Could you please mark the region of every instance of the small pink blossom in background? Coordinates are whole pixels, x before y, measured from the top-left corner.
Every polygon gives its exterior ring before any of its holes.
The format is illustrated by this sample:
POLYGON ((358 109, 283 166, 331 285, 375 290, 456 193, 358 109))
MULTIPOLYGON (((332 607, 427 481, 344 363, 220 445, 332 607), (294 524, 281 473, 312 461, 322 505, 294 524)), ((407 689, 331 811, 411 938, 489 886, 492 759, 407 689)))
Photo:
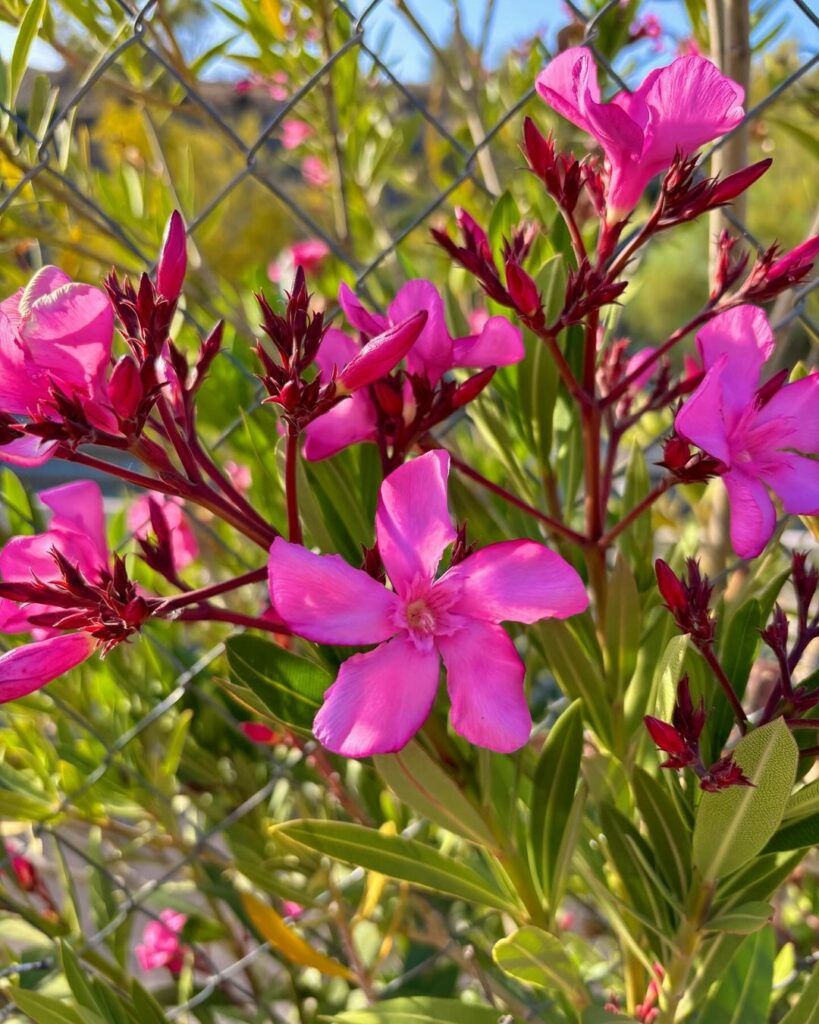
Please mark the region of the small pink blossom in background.
MULTIPOLYGON (((426 325, 407 355, 407 369, 434 384, 448 371, 457 367, 480 369, 519 362, 525 354, 520 330, 502 316, 487 317, 479 331, 465 338, 453 339, 447 330, 443 300, 433 284, 423 279, 407 281, 387 308, 387 316, 368 312, 348 286, 342 283, 339 292, 339 301, 349 322, 368 340, 401 322, 415 310, 427 313, 426 325)), ((352 444, 375 440, 377 432, 377 413, 369 394, 361 390, 306 426, 304 453, 308 460, 317 461, 331 456, 352 444)), ((335 366, 342 367, 359 351, 359 344, 339 329, 330 328, 319 350, 316 364, 327 378, 335 366)), ((412 392, 408 385, 404 411, 411 414, 412 392)))
MULTIPOLYGON (((100 289, 73 281, 57 267, 46 266, 36 273, 25 287, 0 303, 0 408, 5 413, 22 417, 40 415, 51 407, 50 391, 53 386, 80 400, 90 421, 100 429, 118 432, 117 422, 110 410, 106 387, 106 373, 110 360, 115 317, 106 294, 100 289)), ((0 447, 0 459, 17 465, 34 466, 44 463, 53 453, 57 442, 44 442, 34 436, 23 436, 0 447)))
POLYGON ((376 517, 377 547, 393 590, 335 556, 321 556, 279 537, 272 544, 269 565, 270 596, 276 609, 295 634, 321 644, 379 646, 345 660, 314 721, 314 734, 328 750, 354 758, 401 750, 425 722, 437 694, 441 657, 446 668, 453 729, 470 742, 500 752, 512 752, 527 743, 532 725, 524 688, 524 664, 500 621, 531 623, 550 617, 564 618, 582 612, 589 603, 582 581, 574 569, 558 555, 535 541, 517 540, 493 544, 470 555, 435 580, 444 550, 457 539, 447 506, 448 453, 432 451, 398 468, 382 482, 376 517))
POLYGON ((242 731, 251 742, 261 745, 274 745, 279 742, 280 735, 264 723, 258 722, 242 722, 241 727, 242 731))
POLYGON ((199 546, 189 520, 184 511, 184 503, 181 498, 151 491, 136 499, 128 510, 126 520, 128 528, 136 538, 145 539, 152 534, 151 515, 151 500, 158 507, 166 522, 171 538, 171 552, 176 570, 183 570, 198 556, 199 546))
POLYGON ((697 41, 692 35, 680 41, 678 51, 680 56, 702 56, 702 51, 697 41))
POLYGON ((304 907, 300 904, 296 902, 288 900, 284 900, 282 904, 282 908, 286 917, 293 919, 297 919, 304 914, 304 907))
MULTIPOLYGON (((630 357, 626 365, 625 376, 628 377, 639 370, 656 352, 656 347, 646 346, 630 357)), ((658 364, 655 360, 649 364, 635 379, 631 387, 634 392, 645 389, 658 369, 658 364)))
POLYGON ((486 325, 490 318, 488 311, 484 309, 477 309, 469 312, 467 319, 468 326, 473 335, 477 335, 481 333, 486 325))
POLYGON ((330 253, 329 248, 325 242, 320 239, 309 239, 295 243, 282 252, 279 257, 268 265, 267 271, 269 279, 274 283, 279 283, 292 277, 294 271, 300 265, 307 275, 318 272, 330 253))
POLYGON ((159 915, 160 920, 149 922, 145 927, 141 944, 135 947, 134 952, 142 971, 150 971, 166 968, 173 974, 178 974, 183 966, 187 947, 180 941, 180 935, 187 921, 187 915, 166 908, 159 915))
POLYGON ((774 533, 777 513, 767 490, 773 491, 781 500, 786 514, 819 515, 819 461, 807 456, 819 454, 819 372, 783 386, 777 379, 759 388, 761 369, 774 350, 774 336, 765 314, 759 307, 744 305, 718 315, 697 334, 697 342, 705 372, 703 380, 676 416, 675 426, 678 434, 727 466, 723 478, 731 508, 731 541, 738 556, 745 558, 758 556, 774 533))
POLYGON ((641 39, 650 39, 654 41, 652 47, 653 52, 658 53, 663 52, 664 48, 661 38, 663 33, 663 27, 659 18, 653 14, 646 14, 635 20, 630 27, 629 32, 631 40, 636 42, 641 39))
MULTIPOLYGON (((51 512, 48 528, 41 534, 12 537, 0 551, 0 578, 4 582, 31 583, 33 575, 45 583, 60 579, 60 572, 50 552, 55 549, 76 565, 90 582, 97 583, 108 569, 110 556, 106 535, 102 493, 98 485, 91 481, 79 481, 39 492, 38 498, 51 512)), ((33 632, 38 637, 54 636, 54 631, 32 627, 29 618, 54 609, 42 605, 22 604, 0 597, 0 631, 7 633, 33 632)))
POLYGON ((285 149, 290 150, 296 149, 314 134, 313 128, 302 120, 291 118, 283 121, 282 126, 282 144, 285 149))
POLYGON ((312 155, 304 158, 301 164, 301 171, 303 179, 309 184, 319 188, 323 188, 331 184, 332 178, 324 162, 318 156, 312 155))
POLYGON ((252 477, 250 469, 245 465, 238 463, 231 459, 227 459, 224 464, 224 469, 233 485, 241 495, 246 495, 252 484, 252 477))
POLYGON ((268 93, 272 99, 278 102, 283 102, 287 100, 289 96, 289 92, 284 86, 273 83, 268 87, 268 93))
POLYGON ((741 86, 721 74, 711 62, 701 57, 679 57, 669 66, 653 70, 633 93, 622 91, 606 103, 601 101, 596 69, 591 52, 582 46, 568 49, 551 60, 537 78, 536 87, 542 99, 562 116, 596 139, 605 153, 609 175, 607 194, 609 223, 623 219, 636 205, 650 180, 669 168, 678 150, 690 156, 702 145, 728 132, 742 120, 744 92, 741 86))
POLYGON ((20 848, 15 841, 7 840, 5 844, 5 851, 17 884, 23 891, 32 892, 38 888, 39 880, 37 871, 33 863, 19 851, 20 848))

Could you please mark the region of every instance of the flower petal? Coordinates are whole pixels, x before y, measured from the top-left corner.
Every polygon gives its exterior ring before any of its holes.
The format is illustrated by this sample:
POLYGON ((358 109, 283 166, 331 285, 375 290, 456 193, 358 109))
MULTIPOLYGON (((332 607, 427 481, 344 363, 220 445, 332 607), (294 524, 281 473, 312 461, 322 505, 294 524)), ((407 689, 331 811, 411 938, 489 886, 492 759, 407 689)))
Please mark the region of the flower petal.
POLYGON ((441 295, 430 281, 422 279, 413 279, 403 285, 389 306, 388 312, 391 321, 396 324, 423 309, 427 314, 427 321, 407 356, 407 367, 410 372, 423 376, 431 383, 436 382, 452 365, 453 342, 446 325, 444 305, 441 295))
POLYGON ((325 383, 331 378, 334 367, 338 372, 360 352, 360 345, 345 333, 337 328, 329 327, 319 347, 316 359, 316 365, 322 373, 325 383))
POLYGON ((511 639, 501 627, 490 623, 472 621, 452 635, 435 638, 445 664, 447 675, 447 687, 452 705, 451 719, 454 730, 470 742, 500 753, 510 753, 528 743, 532 723, 524 688, 525 667, 511 639))
POLYGON ((396 595, 362 571, 355 569, 338 556, 325 556, 316 554, 278 537, 270 548, 269 585, 272 603, 284 622, 297 634, 318 643, 346 645, 362 645, 378 643, 394 635, 397 630, 393 618, 399 602, 396 595))
POLYGON ((771 461, 773 465, 760 471, 760 476, 782 501, 784 512, 794 515, 819 515, 819 460, 807 458, 787 452, 778 452, 771 461))
POLYGON ((735 552, 742 558, 753 558, 760 554, 770 539, 774 531, 776 519, 774 506, 763 484, 759 481, 738 470, 734 469, 723 475, 722 479, 727 489, 731 512, 730 535, 735 552))
POLYGON ((377 543, 387 574, 398 592, 403 595, 417 578, 432 580, 445 549, 455 539, 456 533, 447 507, 447 482, 449 470, 449 454, 438 450, 427 453, 396 469, 382 482, 376 516, 377 543))
POLYGON ((346 283, 342 282, 339 288, 339 303, 349 323, 358 330, 369 337, 373 337, 381 333, 389 326, 387 318, 377 314, 372 314, 366 309, 352 290, 346 283))
POLYGON ((536 89, 541 98, 559 114, 584 131, 593 134, 592 128, 585 112, 586 96, 599 103, 600 95, 596 65, 589 50, 584 47, 572 47, 555 56, 537 76, 536 89))
POLYGON ((15 465, 30 467, 40 466, 50 459, 58 446, 58 442, 47 442, 30 435, 24 435, 0 447, 0 460, 15 465))
POLYGON ((564 618, 580 613, 588 607, 589 599, 581 577, 561 556, 536 542, 528 540, 514 540, 490 545, 474 553, 448 571, 436 586, 458 589, 458 596, 453 608, 459 615, 492 622, 509 621, 532 623, 544 618, 564 618))
POLYGON ((723 379, 726 362, 726 356, 721 356, 719 361, 705 376, 700 384, 683 405, 675 419, 675 428, 678 434, 714 457, 730 465, 730 453, 728 439, 728 430, 723 414, 723 402, 724 392, 723 379))
POLYGON ((422 651, 403 633, 366 654, 357 654, 345 661, 334 684, 326 691, 323 705, 316 716, 313 727, 316 738, 329 750, 350 757, 359 757, 396 752, 402 749, 422 726, 434 702, 439 676, 439 657, 436 650, 422 651))
POLYGON ((320 417, 308 424, 304 430, 304 456, 309 461, 317 461, 330 457, 350 445, 362 442, 375 440, 377 427, 376 413, 369 395, 363 391, 359 391, 342 401, 320 417))
POLYGON ((62 635, 16 648, 0 656, 0 703, 20 698, 41 688, 86 660, 95 648, 95 640, 84 632, 62 635))
POLYGON ((400 322, 368 341, 344 368, 339 377, 339 384, 350 392, 369 385, 391 371, 408 353, 418 338, 427 320, 427 315, 424 310, 420 310, 407 319, 400 322))
POLYGON ((731 386, 726 389, 726 408, 734 412, 739 412, 749 404, 758 386, 761 367, 773 352, 775 342, 774 335, 764 311, 758 307, 746 304, 726 311, 716 316, 698 332, 696 338, 705 371, 710 370, 724 356, 726 364, 725 380, 731 386))
POLYGON ((806 454, 819 454, 819 373, 814 373, 784 386, 768 401, 755 418, 755 425, 770 424, 778 436, 777 446, 795 449, 806 454))
POLYGON ((741 122, 744 116, 743 106, 744 90, 740 85, 722 74, 712 62, 700 56, 684 56, 676 59, 669 66, 651 71, 636 92, 648 111, 643 159, 652 176, 670 166, 678 149, 690 156, 703 144, 725 134, 741 122))
MULTIPOLYGON (((109 550, 106 535, 102 492, 98 484, 89 480, 81 480, 39 492, 39 498, 53 513, 49 531, 70 531, 79 534, 81 539, 88 541, 97 555, 96 562, 98 566, 107 566, 109 559, 109 550)), ((73 557, 70 549, 63 552, 69 558, 73 557)))
POLYGON ((525 352, 521 331, 502 316, 493 316, 486 321, 479 334, 455 340, 453 346, 453 358, 452 365, 456 367, 481 368, 516 364, 524 358, 525 352))

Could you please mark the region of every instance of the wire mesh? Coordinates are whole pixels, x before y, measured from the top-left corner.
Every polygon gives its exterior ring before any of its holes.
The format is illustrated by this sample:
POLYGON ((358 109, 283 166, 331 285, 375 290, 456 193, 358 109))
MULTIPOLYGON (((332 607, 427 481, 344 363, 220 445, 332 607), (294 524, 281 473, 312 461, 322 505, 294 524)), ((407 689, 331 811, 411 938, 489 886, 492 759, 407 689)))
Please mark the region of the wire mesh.
MULTIPOLYGON (((494 194, 479 168, 480 156, 498 134, 534 97, 534 87, 518 99, 470 146, 463 144, 418 91, 407 86, 382 57, 370 30, 372 14, 387 0, 373 0, 357 15, 343 0, 334 0, 338 14, 348 20, 349 36, 270 116, 255 137, 247 141, 204 92, 200 83, 182 74, 167 57, 159 41, 155 20, 161 9, 156 0, 137 6, 118 0, 121 17, 106 48, 67 98, 39 138, 13 109, 0 105, 22 135, 31 139, 37 157, 12 186, 4 185, 0 197, 0 216, 19 200, 31 183, 48 178, 76 203, 90 223, 116 240, 134 259, 133 271, 150 265, 152 254, 71 177, 61 160, 60 136, 94 91, 132 50, 140 50, 179 87, 186 103, 194 105, 239 161, 235 173, 188 218, 188 233, 193 237, 219 211, 239 187, 252 180, 284 207, 294 222, 325 243, 334 256, 353 273, 358 291, 411 234, 426 226, 462 184, 470 180, 482 193, 494 194), (332 67, 349 56, 366 58, 413 112, 417 113, 450 151, 457 164, 449 182, 392 234, 389 241, 370 259, 362 263, 272 176, 266 158, 276 131, 310 93, 321 87, 332 67)), ((176 679, 168 694, 112 743, 58 698, 53 698, 56 713, 70 718, 106 752, 79 787, 64 793, 55 812, 55 820, 88 792, 110 771, 123 772, 129 783, 145 789, 189 824, 193 838, 185 850, 155 877, 133 887, 69 836, 59 823, 35 825, 33 836, 48 838, 107 876, 119 899, 117 912, 103 928, 88 933, 78 955, 94 950, 134 912, 157 920, 149 898, 206 853, 224 861, 226 852, 217 844, 221 833, 270 798, 278 780, 288 770, 263 749, 270 771, 263 784, 213 826, 204 829, 196 816, 181 808, 122 756, 130 744, 190 694, 225 720, 227 727, 240 733, 240 723, 209 692, 208 674, 225 649, 221 642, 198 656, 190 666, 179 665, 176 679)), ((170 1010, 171 1019, 182 1017, 226 984, 252 1005, 255 995, 244 980, 244 972, 263 957, 270 960, 271 948, 265 942, 227 965, 215 964, 201 947, 194 950, 201 972, 196 993, 170 1010)), ((583 26, 581 42, 591 47, 613 82, 628 86, 594 46, 600 21, 619 5, 619 0, 610 0, 592 17, 578 4, 566 4, 583 26)), ((814 54, 748 110, 744 123, 753 122, 773 103, 818 65, 819 54, 814 54)), ((789 306, 773 326, 778 329, 798 320, 817 337, 819 328, 808 316, 806 303, 819 282, 814 279, 793 292, 789 306)), ((388 984, 387 995, 430 969, 448 952, 438 951, 388 984)), ((54 959, 48 956, 32 963, 9 963, 0 969, 0 978, 55 968, 54 959)), ((819 15, 803 0, 788 0, 818 30, 819 15)), ((238 415, 211 444, 215 449, 225 443, 243 421, 238 415)), ((735 229, 757 249, 763 248, 744 223, 729 214, 735 229)), ((10 1006, 0 1011, 0 1022, 19 1011, 10 1006)), ((349 885, 361 879, 361 872, 351 873, 349 885)), ((724 137, 704 155, 708 156, 726 141, 724 137)), ((254 399, 244 413, 251 414, 258 404, 254 399)), ((9 857, 0 857, 0 866, 9 868, 9 857)), ((253 378, 240 360, 237 369, 253 378)), ((283 1019, 271 1008, 270 1020, 283 1019)), ((165 649, 164 657, 174 659, 173 652, 165 649)))

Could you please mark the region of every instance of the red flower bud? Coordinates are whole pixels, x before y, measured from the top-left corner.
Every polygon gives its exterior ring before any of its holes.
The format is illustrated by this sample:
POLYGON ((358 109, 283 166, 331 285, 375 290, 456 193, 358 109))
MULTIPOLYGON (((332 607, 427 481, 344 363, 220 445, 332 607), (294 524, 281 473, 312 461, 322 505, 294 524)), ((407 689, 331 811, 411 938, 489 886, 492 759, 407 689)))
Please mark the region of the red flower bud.
POLYGON ((111 374, 108 384, 108 392, 114 412, 122 420, 132 419, 136 413, 143 396, 143 389, 139 369, 134 359, 128 355, 124 355, 118 360, 111 374))
POLYGON ((171 302, 175 302, 180 295, 187 267, 186 236, 185 224, 179 211, 174 211, 167 225, 157 268, 157 290, 160 296, 171 302))
POLYGON ((531 169, 544 183, 551 184, 555 173, 555 150, 552 138, 543 135, 530 117, 526 117, 523 124, 524 147, 524 153, 531 169))
POLYGON ((349 392, 362 388, 390 372, 407 354, 420 335, 427 321, 428 313, 424 310, 420 310, 397 325, 390 328, 368 342, 361 350, 344 368, 338 378, 338 383, 343 390, 349 392))
POLYGON ((682 735, 671 725, 652 716, 644 716, 644 723, 653 741, 661 750, 674 755, 680 755, 686 752, 686 743, 682 735))
POLYGON ((663 559, 656 559, 655 564, 655 571, 659 590, 669 610, 677 617, 685 613, 688 608, 688 599, 684 585, 663 559))
POLYGON ((488 367, 469 378, 457 387, 451 396, 451 404, 453 409, 461 408, 476 398, 489 383, 496 372, 496 367, 488 367))
POLYGON ((292 412, 297 408, 300 398, 300 389, 297 381, 289 380, 284 385, 279 392, 278 399, 280 405, 288 411, 292 412))
POLYGON ((505 264, 507 288, 518 312, 527 317, 534 317, 542 308, 542 300, 534 280, 515 262, 509 261, 505 264))

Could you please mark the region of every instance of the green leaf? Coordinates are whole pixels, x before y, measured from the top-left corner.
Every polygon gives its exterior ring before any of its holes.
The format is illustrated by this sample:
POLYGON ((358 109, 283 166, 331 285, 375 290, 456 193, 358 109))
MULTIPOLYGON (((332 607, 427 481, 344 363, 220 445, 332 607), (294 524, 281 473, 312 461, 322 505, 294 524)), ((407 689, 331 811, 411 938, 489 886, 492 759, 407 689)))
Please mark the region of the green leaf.
POLYGON ((490 1007, 467 1004, 458 1000, 423 996, 413 996, 384 1001, 366 1009, 344 1011, 330 1019, 337 1024, 379 1024, 386 1021, 392 1024, 497 1024, 499 1016, 498 1011, 490 1007))
POLYGON ((47 0, 31 0, 22 19, 18 31, 10 63, 10 87, 9 106, 13 107, 17 97, 28 63, 29 53, 42 23, 47 7, 47 0))
MULTIPOLYGON (((763 625, 761 605, 753 598, 739 608, 730 619, 720 650, 721 662, 737 696, 742 699, 760 641, 759 632, 763 625)), ((713 717, 712 750, 722 750, 735 720, 729 703, 720 690, 716 698, 717 704, 713 717)))
POLYGON ((226 646, 228 662, 233 679, 238 683, 247 685, 264 704, 271 714, 284 725, 301 733, 310 735, 313 719, 320 705, 324 692, 332 680, 323 668, 314 662, 297 656, 270 642, 254 636, 244 635, 229 639, 226 646))
POLYGON ((610 698, 620 702, 636 667, 640 636, 640 601, 634 577, 624 556, 618 552, 613 572, 610 577, 605 626, 605 641, 608 691, 610 698))
POLYGON ((797 768, 798 748, 784 720, 780 719, 745 735, 734 751, 737 762, 754 786, 738 786, 716 793, 704 793, 699 806, 694 831, 694 861, 706 879, 713 880, 736 870, 760 852, 777 830, 793 787, 797 768))
POLYGON ((59 948, 62 967, 72 993, 80 1006, 95 1011, 99 1008, 87 979, 86 973, 76 955, 68 944, 61 942, 59 948))
POLYGON ((509 238, 511 234, 511 229, 519 223, 521 216, 517 204, 509 191, 505 191, 496 202, 490 218, 487 234, 491 250, 496 256, 500 257, 504 237, 509 238))
POLYGON ((450 858, 424 843, 399 836, 390 836, 357 824, 330 821, 302 819, 276 826, 272 834, 327 856, 465 901, 517 913, 517 909, 510 899, 493 887, 491 883, 461 861, 450 858))
POLYGON ((819 962, 814 967, 806 986, 800 995, 797 1001, 782 1020, 780 1024, 819 1024, 819 962))
POLYGON ((0 472, 0 502, 5 510, 9 526, 9 532, 13 535, 28 535, 35 531, 36 521, 29 497, 25 488, 17 476, 10 470, 6 468, 0 472))
POLYGON ((688 649, 689 639, 687 635, 673 637, 669 642, 659 661, 655 677, 654 690, 656 695, 654 715, 664 721, 671 721, 673 710, 676 700, 677 685, 682 674, 682 668, 688 649))
POLYGON ((534 859, 549 904, 554 910, 554 897, 559 884, 556 871, 559 862, 566 863, 566 858, 561 858, 561 848, 565 839, 581 765, 583 742, 583 702, 577 699, 560 716, 550 731, 534 772, 532 787, 531 812, 531 840, 534 859))
POLYGON ((9 992, 16 1006, 37 1024, 107 1024, 97 1013, 85 1008, 81 1012, 69 1004, 57 999, 45 996, 37 992, 18 988, 11 988, 9 992))
POLYGON ((387 755, 377 755, 373 759, 376 768, 385 782, 404 803, 437 824, 480 845, 496 847, 497 842, 482 816, 455 782, 424 750, 418 742, 412 741, 398 753, 387 755))
POLYGON ((790 823, 777 831, 764 848, 764 853, 772 853, 790 851, 810 847, 819 844, 819 814, 813 814, 812 816, 790 823))
POLYGON ((134 1009, 142 1024, 167 1024, 167 1018, 161 1006, 151 994, 137 981, 133 981, 131 991, 131 997, 134 1009))
POLYGON ((645 823, 658 866, 675 892, 682 897, 688 890, 690 882, 690 857, 691 835, 672 797, 652 776, 637 766, 633 775, 633 788, 637 806, 645 823))
POLYGON ((495 944, 492 951, 493 959, 504 972, 524 983, 551 990, 563 991, 575 1004, 579 995, 582 1000, 583 984, 578 970, 556 937, 534 926, 525 926, 495 944))
POLYGON ((601 669, 590 658, 568 624, 562 620, 543 620, 537 627, 542 639, 547 664, 563 691, 573 700, 582 699, 584 711, 591 725, 603 741, 610 744, 612 736, 611 712, 601 681, 601 669))
MULTIPOLYGON (((620 536, 619 547, 628 560, 640 590, 646 590, 653 580, 651 511, 650 507, 636 518, 620 536)), ((629 510, 637 506, 650 491, 650 480, 643 445, 635 441, 632 447, 626 471, 623 499, 623 510, 629 510)))
POLYGON ((773 908, 769 903, 761 901, 755 901, 740 905, 717 915, 706 923, 705 929, 709 931, 726 932, 737 934, 750 934, 765 926, 771 919, 773 914, 773 908))
POLYGON ((58 805, 34 796, 4 790, 0 790, 0 820, 23 821, 42 821, 46 820, 54 815, 58 805))
POLYGON ((745 939, 739 951, 722 977, 717 987, 705 1002, 697 1018, 698 1024, 768 1024, 768 1006, 772 989, 774 948, 773 929, 769 927, 745 939))
POLYGON ((791 819, 807 817, 819 812, 819 779, 816 779, 793 794, 787 803, 783 817, 783 822, 791 819))

